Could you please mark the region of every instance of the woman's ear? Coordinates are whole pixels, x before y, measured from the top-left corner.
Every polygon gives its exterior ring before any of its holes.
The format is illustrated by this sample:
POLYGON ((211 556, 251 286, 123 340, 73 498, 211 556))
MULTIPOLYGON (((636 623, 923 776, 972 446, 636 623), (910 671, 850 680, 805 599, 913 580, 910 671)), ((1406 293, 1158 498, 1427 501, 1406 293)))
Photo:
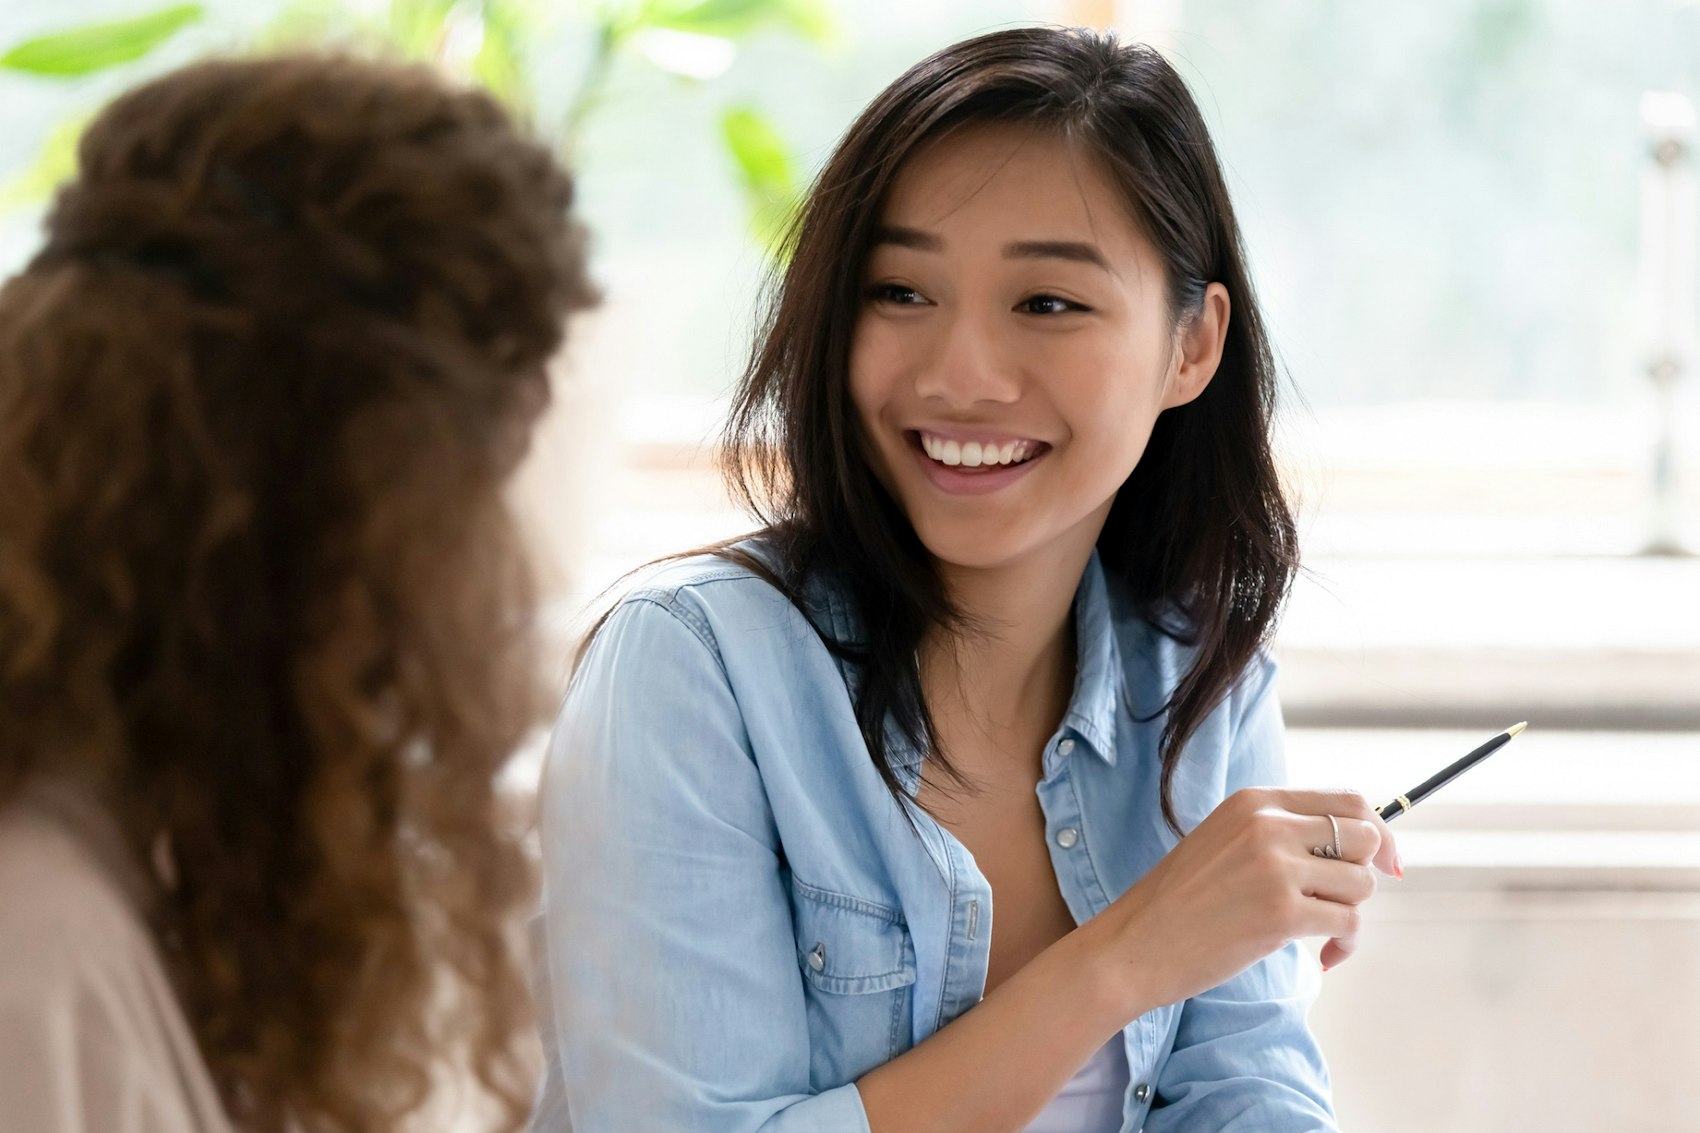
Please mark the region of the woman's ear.
POLYGON ((1221 283, 1213 282, 1207 286, 1199 312, 1181 331, 1179 345, 1179 365, 1169 381, 1161 408, 1168 409, 1189 403, 1201 394, 1214 375, 1221 360, 1230 316, 1230 299, 1226 288, 1221 283))

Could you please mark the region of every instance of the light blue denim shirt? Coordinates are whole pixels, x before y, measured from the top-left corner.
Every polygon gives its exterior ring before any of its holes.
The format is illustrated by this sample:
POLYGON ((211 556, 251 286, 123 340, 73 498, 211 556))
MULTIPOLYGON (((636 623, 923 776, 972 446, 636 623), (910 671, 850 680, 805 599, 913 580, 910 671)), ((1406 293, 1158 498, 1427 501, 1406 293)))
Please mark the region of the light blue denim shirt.
MULTIPOLYGON (((946 1026, 982 999, 995 911, 989 885, 963 844, 916 807, 913 828, 877 773, 855 722, 855 667, 835 658, 794 605, 746 569, 706 556, 665 567, 631 591, 606 622, 568 692, 547 760, 542 799, 549 1076, 533 1129, 601 1133, 662 1130, 848 1133, 869 1129, 854 1080, 946 1026)), ((1177 843, 1158 809, 1160 706, 1189 666, 1191 653, 1134 615, 1094 556, 1076 592, 1077 678, 1068 711, 1045 748, 1038 791, 1057 885, 1077 923, 1097 915, 1177 843)), ((1291 944, 1217 989, 1133 1019, 1122 1033, 1130 1071, 1123 1131, 1334 1130, 1326 1069, 1304 1019, 1317 984, 1313 961, 1291 944)), ((1283 782, 1282 723, 1269 660, 1263 658, 1191 739, 1174 777, 1174 804, 1186 830, 1239 787, 1283 782)), ((855 624, 843 595, 821 582, 809 588, 811 613, 840 639, 854 640, 855 624)), ((919 762, 911 752, 899 779, 913 793, 919 762)))

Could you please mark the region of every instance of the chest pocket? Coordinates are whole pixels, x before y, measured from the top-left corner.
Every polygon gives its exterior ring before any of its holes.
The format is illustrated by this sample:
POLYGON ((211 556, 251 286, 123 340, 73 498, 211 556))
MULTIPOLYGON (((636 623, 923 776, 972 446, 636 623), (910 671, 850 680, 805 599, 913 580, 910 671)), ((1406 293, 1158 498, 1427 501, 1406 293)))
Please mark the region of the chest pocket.
POLYGON ((911 1044, 911 990, 917 975, 912 941, 900 911, 883 905, 808 885, 792 877, 792 897, 798 961, 803 979, 810 1040, 811 1087, 818 1091, 846 1084, 905 1050, 911 1044))

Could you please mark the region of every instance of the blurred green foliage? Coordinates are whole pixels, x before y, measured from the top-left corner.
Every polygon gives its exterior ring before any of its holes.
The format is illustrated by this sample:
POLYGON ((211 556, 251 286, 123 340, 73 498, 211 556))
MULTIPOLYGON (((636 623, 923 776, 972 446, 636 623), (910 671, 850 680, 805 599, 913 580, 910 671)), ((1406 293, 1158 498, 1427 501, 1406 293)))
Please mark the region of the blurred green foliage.
POLYGON ((18 44, 0 56, 0 68, 31 74, 61 78, 85 76, 141 59, 176 34, 179 30, 202 19, 206 13, 200 4, 181 4, 128 19, 97 23, 39 37, 18 44))
POLYGON ((770 248, 780 247, 787 227, 798 203, 799 180, 791 153, 766 117, 747 103, 726 108, 721 119, 723 138, 736 163, 750 211, 750 223, 754 237, 770 248))
MULTIPOLYGON (((291 0, 250 46, 259 50, 335 44, 428 62, 488 89, 570 158, 587 121, 610 96, 610 74, 626 64, 703 87, 731 66, 742 40, 773 30, 819 46, 830 42, 836 32, 826 0, 586 0, 576 5, 539 0, 395 0, 363 7, 345 0, 291 0), (532 45, 548 41, 561 24, 569 21, 588 38, 586 63, 566 107, 553 122, 539 121, 541 76, 535 71, 532 45)), ((189 26, 207 18, 201 4, 178 4, 131 18, 66 29, 17 44, 0 56, 0 68, 53 80, 81 78, 137 63, 189 26)), ((745 198, 752 235, 774 251, 802 192, 795 160, 777 128, 758 105, 742 102, 723 108, 720 125, 725 152, 745 198)), ((76 140, 89 115, 85 112, 55 128, 34 164, 0 188, 0 209, 38 201, 73 172, 76 140)))

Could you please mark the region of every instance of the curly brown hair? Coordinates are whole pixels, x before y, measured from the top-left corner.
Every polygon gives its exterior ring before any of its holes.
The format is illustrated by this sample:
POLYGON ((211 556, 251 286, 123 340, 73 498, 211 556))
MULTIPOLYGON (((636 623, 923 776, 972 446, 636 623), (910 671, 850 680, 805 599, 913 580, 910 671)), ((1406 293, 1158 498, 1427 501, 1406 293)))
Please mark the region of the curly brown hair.
POLYGON ((592 303, 569 177, 487 95, 453 87, 428 69, 342 57, 297 56, 197 64, 124 94, 87 129, 77 176, 55 201, 43 250, 0 293, 0 803, 38 774, 75 778, 95 790, 161 884, 148 915, 232 1121, 247 1130, 373 1130, 400 1125, 448 1074, 480 1083, 504 1129, 523 1122, 533 1085, 529 997, 511 945, 513 916, 532 894, 530 868, 494 777, 539 718, 529 574, 501 491, 547 398, 545 365, 559 345, 565 313, 592 303))

